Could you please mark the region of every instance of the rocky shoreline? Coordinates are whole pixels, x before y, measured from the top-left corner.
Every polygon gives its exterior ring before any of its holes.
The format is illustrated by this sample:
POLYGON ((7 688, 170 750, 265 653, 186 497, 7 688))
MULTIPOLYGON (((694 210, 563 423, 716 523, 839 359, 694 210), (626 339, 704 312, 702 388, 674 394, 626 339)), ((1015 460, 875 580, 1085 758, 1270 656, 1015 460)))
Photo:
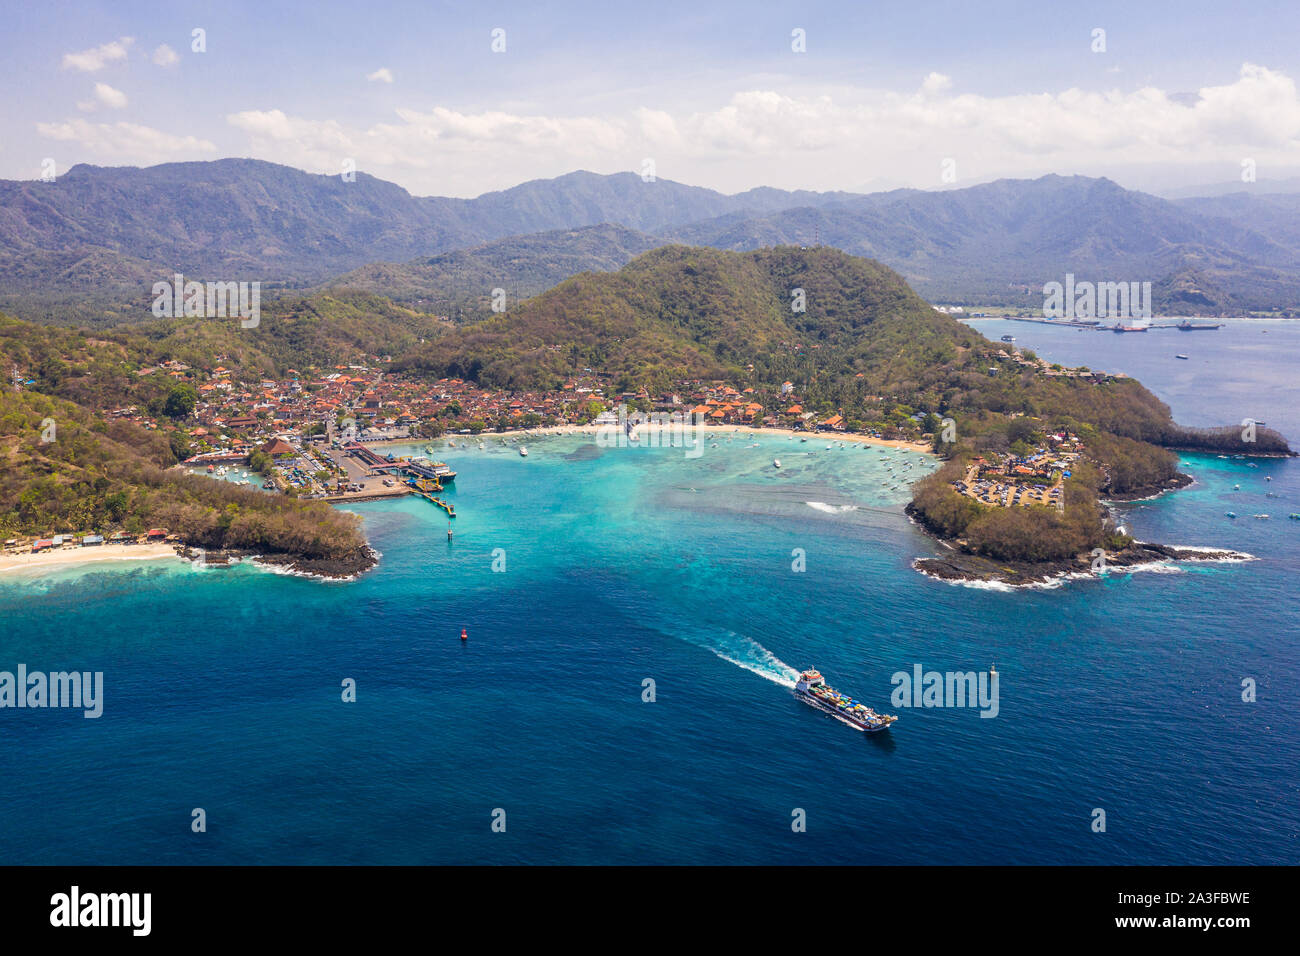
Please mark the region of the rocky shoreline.
POLYGON ((966 552, 947 542, 954 552, 945 557, 919 558, 913 561, 913 568, 928 576, 947 582, 1000 584, 1012 587, 1030 587, 1048 585, 1071 578, 1095 577, 1114 569, 1131 569, 1191 561, 1231 562, 1255 560, 1252 555, 1225 549, 1180 547, 1135 541, 1123 550, 1105 553, 1103 566, 1094 570, 1092 554, 1083 553, 1066 560, 1045 562, 1017 562, 1003 561, 966 552))
POLYGON ((266 553, 241 550, 192 549, 187 547, 177 547, 177 553, 190 560, 199 562, 206 566, 224 566, 246 560, 287 573, 328 580, 350 580, 375 566, 380 554, 369 546, 360 546, 342 557, 334 558, 313 558, 285 553, 266 553))
MULTIPOLYGON (((1189 561, 1240 561, 1255 560, 1252 555, 1225 549, 1178 547, 1134 540, 1122 550, 1105 552, 1102 566, 1094 569, 1094 554, 1082 553, 1067 559, 1034 562, 1002 560, 973 553, 956 541, 945 539, 928 528, 910 502, 904 512, 950 552, 942 556, 918 558, 911 563, 914 569, 926 575, 946 582, 1025 587, 1054 586, 1068 579, 1099 576, 1104 570, 1149 567, 1189 561)), ((1107 502, 1129 502, 1158 497, 1166 492, 1186 487, 1194 482, 1191 476, 1179 473, 1167 480, 1122 494, 1103 494, 1101 499, 1107 502)))
POLYGON ((1106 501, 1115 502, 1128 502, 1142 500, 1157 497, 1165 492, 1184 488, 1194 483, 1193 477, 1182 473, 1177 473, 1173 477, 1146 487, 1122 493, 1110 493, 1102 491, 1101 498, 1106 501))

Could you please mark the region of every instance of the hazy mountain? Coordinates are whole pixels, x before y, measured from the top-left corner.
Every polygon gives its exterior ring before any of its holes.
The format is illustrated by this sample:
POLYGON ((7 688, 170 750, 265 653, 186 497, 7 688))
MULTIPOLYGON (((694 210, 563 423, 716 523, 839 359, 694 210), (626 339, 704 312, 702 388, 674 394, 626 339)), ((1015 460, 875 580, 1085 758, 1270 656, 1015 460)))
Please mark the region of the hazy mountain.
POLYGON ((1106 179, 1050 176, 1031 181, 1008 180, 945 192, 900 190, 757 215, 736 211, 650 236, 611 226, 513 237, 473 249, 398 265, 376 264, 335 280, 426 308, 482 315, 494 286, 525 297, 581 271, 609 271, 649 248, 672 241, 739 251, 782 245, 827 245, 876 259, 900 271, 917 290, 932 300, 985 304, 1041 304, 1043 284, 1073 272, 1080 281, 1150 281, 1157 312, 1211 314, 1298 306, 1300 289, 1294 273, 1300 242, 1300 196, 1240 196, 1171 202, 1120 187, 1106 179))
POLYGON ((1106 179, 1048 176, 1033 181, 1007 180, 946 192, 902 190, 764 217, 724 216, 671 231, 673 239, 738 251, 783 243, 809 244, 816 239, 854 254, 875 258, 900 271, 917 290, 930 299, 1005 304, 1023 296, 1028 303, 1042 299, 1042 285, 1071 273, 1092 281, 1148 281, 1169 286, 1174 276, 1218 291, 1201 305, 1201 311, 1216 312, 1300 305, 1300 283, 1294 273, 1300 262, 1300 230, 1280 224, 1293 197, 1272 197, 1249 204, 1188 200, 1178 203, 1124 189, 1106 179))
POLYGON ((1151 190, 1154 194, 1172 200, 1216 197, 1238 193, 1243 191, 1259 195, 1300 193, 1300 177, 1293 177, 1270 179, 1260 179, 1253 183, 1247 184, 1238 179, 1222 182, 1207 183, 1199 185, 1170 188, 1160 188, 1151 190))
POLYGON ((13 299, 31 293, 43 304, 82 295, 119 303, 125 296, 145 302, 152 282, 179 271, 195 278, 258 280, 289 286, 309 284, 376 261, 404 261, 520 234, 612 223, 643 230, 659 230, 734 211, 764 214, 781 207, 834 201, 847 195, 759 189, 733 196, 663 180, 647 182, 630 173, 605 176, 580 171, 551 180, 538 180, 473 199, 415 197, 395 185, 358 172, 353 183, 256 160, 228 159, 212 162, 176 163, 146 168, 75 166, 55 181, 0 181, 0 290, 20 314, 31 314, 35 303, 13 299))
POLYGON ((465 202, 486 239, 609 223, 645 232, 658 232, 702 219, 733 213, 766 214, 787 208, 819 205, 851 198, 853 194, 781 190, 763 187, 730 196, 705 188, 689 186, 662 179, 646 182, 633 173, 602 175, 580 171, 547 180, 533 180, 500 192, 488 193, 471 200, 430 200, 438 203, 465 202))
POLYGON ((434 311, 481 310, 494 287, 525 297, 579 272, 614 269, 653 246, 673 241, 741 251, 782 244, 834 246, 894 267, 927 298, 971 304, 1041 304, 1042 285, 1071 273, 1084 280, 1153 282, 1157 310, 1220 313, 1300 307, 1300 196, 1250 193, 1172 201, 1123 188, 1106 179, 1050 176, 933 192, 903 189, 863 196, 760 188, 730 196, 665 180, 646 182, 632 173, 603 176, 582 171, 468 199, 413 197, 398 186, 359 173, 354 183, 259 161, 233 159, 135 169, 76 166, 55 182, 0 182, 0 307, 44 322, 112 322, 146 317, 153 283, 178 271, 199 279, 260 279, 266 290, 348 285, 434 311))

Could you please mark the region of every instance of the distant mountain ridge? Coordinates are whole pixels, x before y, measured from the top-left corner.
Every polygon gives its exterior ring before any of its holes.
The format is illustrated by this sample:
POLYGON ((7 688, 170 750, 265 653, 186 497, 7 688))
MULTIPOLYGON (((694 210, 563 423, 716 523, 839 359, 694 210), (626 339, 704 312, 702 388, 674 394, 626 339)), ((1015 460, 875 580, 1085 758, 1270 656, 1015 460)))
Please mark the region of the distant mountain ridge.
MULTIPOLYGON (((902 273, 917 290, 930 299, 1005 304, 1023 296, 1027 303, 1041 302, 1043 284, 1073 272, 1082 279, 1113 281, 1150 281, 1168 288, 1180 277, 1185 285, 1218 288, 1218 298, 1200 304, 1212 312, 1300 305, 1300 285, 1293 273, 1300 260, 1300 232, 1285 235, 1271 228, 1278 208, 1273 204, 1230 210, 1189 200, 1179 204, 1120 187, 1109 180, 1050 175, 1034 180, 1001 180, 964 189, 939 192, 899 190, 769 217, 745 218, 726 216, 673 231, 675 240, 737 251, 790 242, 809 243, 812 237, 850 253, 877 259, 902 273)), ((1157 299, 1158 307, 1177 310, 1181 302, 1157 299)))
MULTIPOLYGON (((646 182, 630 172, 605 176, 579 171, 551 180, 537 180, 472 199, 413 196, 397 185, 358 172, 352 182, 256 160, 227 159, 210 162, 173 163, 148 168, 75 166, 54 181, 0 181, 0 252, 65 265, 99 252, 120 256, 133 280, 140 262, 206 274, 231 273, 284 281, 313 281, 378 260, 399 260, 473 246, 508 236, 611 222, 650 232, 744 209, 762 215, 779 208, 833 201, 848 195, 758 189, 732 196, 664 180, 646 182)), ((7 285, 40 279, 39 273, 4 268, 0 275, 7 285)), ((76 271, 61 276, 76 281, 76 271)))
POLYGON ((179 271, 193 278, 261 280, 268 290, 352 287, 432 310, 481 310, 495 287, 525 298, 580 272, 613 270, 655 246, 683 243, 740 251, 779 245, 829 245, 888 264, 929 300, 978 304, 1040 303, 1042 285, 1069 272, 1094 281, 1152 281, 1158 311, 1215 314, 1276 309, 1300 310, 1300 196, 1249 194, 1172 201, 1121 188, 1109 180, 1057 175, 934 192, 903 189, 867 195, 755 189, 732 195, 661 179, 649 183, 633 173, 602 175, 581 171, 467 199, 413 196, 397 185, 358 172, 353 183, 257 160, 227 159, 139 168, 74 167, 53 183, 0 181, 0 306, 35 321, 107 323, 145 319, 152 283, 179 271))

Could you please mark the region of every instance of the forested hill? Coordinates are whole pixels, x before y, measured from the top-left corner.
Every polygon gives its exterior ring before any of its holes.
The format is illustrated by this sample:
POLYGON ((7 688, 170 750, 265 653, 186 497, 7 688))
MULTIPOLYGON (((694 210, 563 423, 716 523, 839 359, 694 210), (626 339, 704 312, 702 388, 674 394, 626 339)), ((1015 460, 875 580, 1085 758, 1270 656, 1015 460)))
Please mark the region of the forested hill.
POLYGON ((907 361, 919 368, 929 360, 956 359, 956 345, 972 345, 981 336, 935 311, 909 289, 900 276, 880 264, 826 248, 805 250, 790 246, 741 254, 688 246, 666 246, 644 254, 617 272, 580 274, 505 313, 460 328, 416 350, 399 364, 405 367, 454 374, 502 387, 554 387, 577 368, 589 367, 642 384, 668 385, 681 378, 748 376, 747 366, 762 356, 798 355, 810 349, 851 350, 865 347, 878 358, 906 339, 914 344, 907 361))
POLYGON ((455 329, 398 360, 398 367, 435 375, 452 375, 507 388, 553 388, 584 367, 613 375, 623 386, 667 390, 682 379, 721 379, 766 390, 789 380, 803 397, 864 421, 876 421, 882 403, 943 415, 1062 414, 1088 421, 1124 436, 1158 441, 1171 424, 1167 407, 1134 380, 1061 377, 1039 366, 1009 362, 1006 348, 926 304, 896 273, 878 263, 829 248, 780 247, 741 253, 672 245, 646 253, 618 272, 581 274, 503 314, 455 329))

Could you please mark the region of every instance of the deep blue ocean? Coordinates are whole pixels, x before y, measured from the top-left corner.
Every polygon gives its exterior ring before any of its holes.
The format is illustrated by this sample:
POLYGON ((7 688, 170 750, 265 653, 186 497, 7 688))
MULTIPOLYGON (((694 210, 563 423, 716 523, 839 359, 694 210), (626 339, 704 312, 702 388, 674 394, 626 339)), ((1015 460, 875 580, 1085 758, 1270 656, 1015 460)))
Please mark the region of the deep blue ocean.
MULTIPOLYGON (((1122 508, 1141 539, 1234 548, 1259 560, 1120 574, 1018 593, 933 582, 909 567, 935 547, 901 515, 907 483, 932 466, 925 456, 872 447, 712 434, 698 459, 676 449, 596 448, 586 436, 527 439, 527 459, 499 438, 437 452, 457 469, 455 540, 442 513, 421 500, 356 505, 383 560, 358 581, 326 583, 247 568, 196 570, 177 562, 0 578, 0 669, 104 671, 104 714, 93 721, 72 710, 0 710, 0 864, 369 863, 900 863, 1191 864, 1300 863, 1300 630, 1298 622, 1300 463, 1185 456, 1192 488, 1122 508), (894 672, 986 670, 997 662, 1000 712, 990 720, 972 708, 893 708, 894 672), (862 735, 794 700, 789 687, 797 668, 817 666, 832 685, 901 720, 886 734, 862 735), (207 832, 191 832, 192 809, 206 811, 207 832), (1242 679, 1256 681, 1257 701, 1242 702, 1242 679), (1094 809, 1106 811, 1106 832, 1093 832, 1094 809), (347 678, 356 681, 356 702, 340 699, 347 678), (806 833, 791 830, 796 809, 806 814, 806 833), (492 832, 498 807, 507 829, 492 832)), ((1135 374, 1190 425, 1263 419, 1300 446, 1300 323, 1234 323, 1219 332, 1117 335, 992 320, 973 324, 995 340, 1008 331, 1045 358, 1135 374)))

